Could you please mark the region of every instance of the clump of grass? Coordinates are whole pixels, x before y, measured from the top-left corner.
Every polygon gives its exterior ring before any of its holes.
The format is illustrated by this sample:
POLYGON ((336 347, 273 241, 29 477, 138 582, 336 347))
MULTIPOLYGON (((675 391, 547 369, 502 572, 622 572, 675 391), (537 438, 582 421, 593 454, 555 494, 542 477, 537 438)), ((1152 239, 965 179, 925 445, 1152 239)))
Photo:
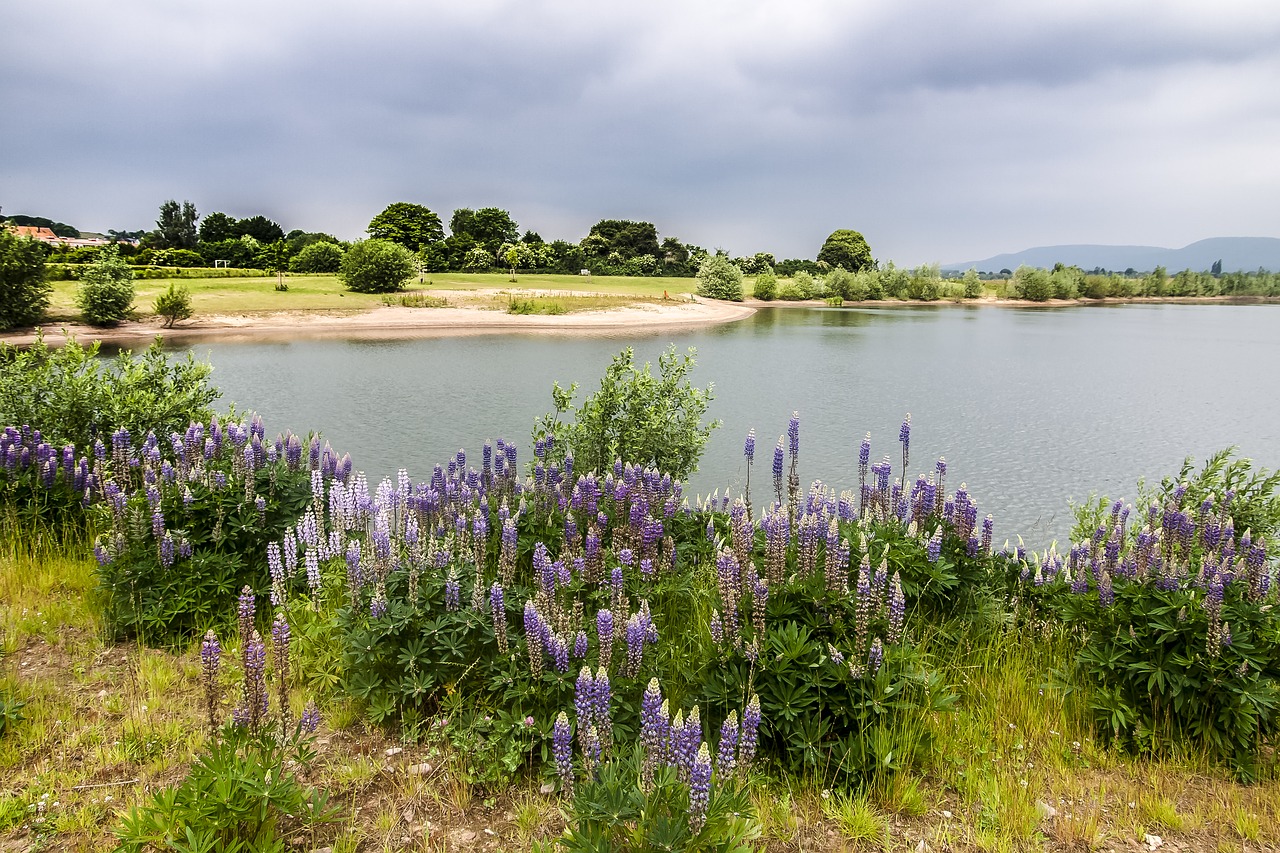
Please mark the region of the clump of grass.
POLYGON ((391 307, 398 306, 412 308, 444 308, 451 307, 449 301, 445 298, 418 291, 398 294, 390 294, 383 297, 383 303, 391 307))
POLYGON ((558 301, 544 297, 521 297, 511 296, 508 301, 507 313, 517 315, 562 315, 569 312, 564 304, 558 301))
POLYGON ((852 796, 840 792, 831 793, 823 791, 822 812, 837 824, 842 835, 852 841, 876 847, 887 848, 889 842, 888 823, 865 796, 852 796))

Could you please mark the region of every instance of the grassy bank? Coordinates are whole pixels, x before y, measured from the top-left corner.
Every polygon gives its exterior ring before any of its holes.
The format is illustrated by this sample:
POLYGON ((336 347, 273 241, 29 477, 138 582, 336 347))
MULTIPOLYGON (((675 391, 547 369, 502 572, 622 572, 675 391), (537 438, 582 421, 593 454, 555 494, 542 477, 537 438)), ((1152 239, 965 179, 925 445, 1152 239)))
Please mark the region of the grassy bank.
MULTIPOLYGON (((175 282, 190 289, 194 315, 229 314, 264 314, 291 311, 345 312, 366 310, 384 305, 384 295, 348 292, 338 275, 286 275, 287 291, 276 291, 277 278, 209 278, 140 280, 135 283, 135 310, 141 315, 149 315, 156 297, 175 282)), ((694 292, 697 280, 686 278, 593 277, 558 275, 520 275, 513 284, 507 274, 429 274, 420 285, 416 278, 406 286, 406 292, 432 294, 442 291, 543 291, 575 298, 561 300, 568 310, 593 310, 670 296, 679 298, 694 292), (582 301, 584 294, 601 294, 614 298, 600 302, 582 301)), ((54 281, 49 308, 50 322, 79 320, 76 297, 77 281, 54 281)))
MULTIPOLYGON (((1095 740, 1082 708, 1089 698, 1085 685, 1052 685, 1045 679, 1066 653, 1062 637, 1029 635, 1010 629, 962 638, 936 637, 928 641, 944 662, 943 675, 961 694, 958 711, 934 720, 935 747, 924 772, 902 775, 859 796, 823 790, 811 782, 769 774, 753 795, 768 850, 918 849, 991 850, 1143 849, 1154 835, 1176 850, 1264 850, 1280 843, 1280 783, 1241 786, 1194 755, 1156 762, 1131 758, 1095 740)), ((0 691, 22 698, 24 719, 0 743, 0 849, 106 850, 113 845, 111 831, 124 811, 156 789, 179 781, 204 743, 198 649, 168 652, 106 641, 94 607, 95 563, 79 549, 45 548, 33 553, 29 542, 8 540, 0 553, 0 691)), ((341 822, 303 845, 348 851, 473 849, 521 850, 564 829, 558 801, 530 779, 495 791, 468 783, 464 762, 439 744, 400 743, 380 729, 371 729, 345 699, 329 698, 310 782, 327 790, 345 814, 341 822)))

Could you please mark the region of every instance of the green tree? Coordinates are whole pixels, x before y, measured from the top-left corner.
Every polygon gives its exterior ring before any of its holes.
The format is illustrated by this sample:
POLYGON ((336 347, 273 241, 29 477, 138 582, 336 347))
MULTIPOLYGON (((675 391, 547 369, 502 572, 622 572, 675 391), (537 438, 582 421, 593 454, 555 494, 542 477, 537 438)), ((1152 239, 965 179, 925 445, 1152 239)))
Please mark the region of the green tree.
POLYGON ((873 264, 870 247, 862 234, 854 230, 843 229, 834 231, 826 240, 818 253, 817 262, 827 262, 832 267, 843 267, 846 271, 855 272, 871 268, 873 264))
POLYGON ((199 243, 213 243, 236 238, 241 233, 236 229, 237 220, 223 212, 215 212, 206 216, 200 224, 199 229, 199 243))
POLYGON ((969 268, 964 274, 961 280, 963 288, 963 294, 965 299, 974 299, 979 298, 982 294, 982 283, 975 269, 969 268))
POLYGON ((194 249, 198 242, 197 221, 199 217, 193 203, 184 200, 181 205, 175 200, 170 199, 161 204, 159 217, 157 221, 158 238, 161 248, 194 249))
POLYGON ((1014 291, 1018 298, 1034 301, 1047 301, 1052 295, 1052 282, 1049 273, 1044 269, 1023 265, 1014 272, 1012 280, 1014 291))
POLYGON ((733 301, 743 301, 742 273, 728 258, 720 255, 707 256, 697 271, 698 286, 697 291, 699 295, 710 298, 733 301))
POLYGON ((416 273, 417 267, 414 255, 401 245, 390 241, 372 239, 353 243, 342 258, 341 276, 349 289, 356 292, 371 293, 383 293, 397 291, 416 273))
POLYGON ((573 453, 575 471, 603 471, 616 459, 653 466, 682 480, 697 469, 698 461, 712 430, 720 425, 720 421, 702 422, 714 388, 699 389, 691 384, 689 375, 695 365, 696 350, 691 349, 681 358, 672 344, 659 358, 659 376, 653 376, 649 362, 639 369, 634 365, 634 351, 629 347, 616 355, 607 369, 597 392, 586 399, 568 423, 560 423, 559 416, 569 412, 576 384, 566 390, 556 384, 552 390, 556 411, 545 415, 535 427, 534 440, 554 434, 557 458, 562 459, 564 448, 573 453))
POLYGON ((438 243, 444 239, 443 227, 439 216, 425 206, 406 202, 397 202, 389 205, 370 221, 367 231, 372 239, 387 240, 400 244, 414 253, 426 247, 438 243))
POLYGON ((272 220, 262 215, 255 215, 235 222, 235 232, 237 236, 249 236, 263 244, 269 244, 284 240, 285 235, 281 226, 272 220))
POLYGON ((775 298, 777 291, 777 278, 771 267, 766 266, 763 270, 756 275, 752 294, 754 298, 763 301, 770 301, 775 298))
POLYGON ((340 271, 344 252, 339 245, 329 242, 314 242, 302 249, 290 262, 290 270, 295 272, 308 273, 332 273, 340 271))
POLYGON ((93 263, 81 274, 77 297, 77 304, 85 320, 94 326, 113 326, 128 317, 134 297, 133 271, 125 260, 121 258, 116 246, 110 245, 103 248, 93 263))
POLYGON ((476 246, 467 252, 463 262, 463 268, 467 270, 476 271, 481 271, 491 269, 495 263, 494 255, 484 248, 480 246, 476 246))
POLYGON ((33 325, 41 319, 48 303, 51 286, 45 279, 45 247, 36 240, 18 237, 6 228, 0 227, 0 330, 33 325))
POLYGON ((172 328, 177 322, 190 318, 193 312, 190 292, 186 284, 180 285, 172 281, 167 289, 156 298, 153 309, 155 314, 164 319, 164 329, 172 328))
POLYGON ((653 223, 624 220, 602 220, 592 226, 588 236, 598 237, 602 239, 607 247, 601 254, 616 252, 625 260, 647 254, 657 257, 663 253, 658 241, 656 227, 653 223))
POLYGON ((520 233, 517 224, 507 211, 494 207, 489 207, 475 210, 464 208, 455 210, 451 219, 450 230, 455 238, 467 238, 486 249, 492 257, 496 257, 504 244, 517 242, 520 233))

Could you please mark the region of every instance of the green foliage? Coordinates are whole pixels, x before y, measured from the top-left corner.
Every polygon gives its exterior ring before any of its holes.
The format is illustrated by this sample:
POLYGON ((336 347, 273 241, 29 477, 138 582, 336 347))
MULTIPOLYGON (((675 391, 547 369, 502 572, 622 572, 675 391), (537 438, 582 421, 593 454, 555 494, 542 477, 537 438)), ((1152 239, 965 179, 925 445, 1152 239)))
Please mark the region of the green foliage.
POLYGON ((352 244, 343 257, 341 267, 341 276, 350 290, 365 293, 384 293, 400 290, 415 273, 417 268, 414 255, 401 245, 389 241, 370 239, 352 244))
POLYGON ((975 269, 969 268, 962 277, 963 295, 965 299, 975 299, 981 297, 983 291, 982 287, 982 283, 975 269))
POLYGON ((471 246, 482 248, 495 258, 503 245, 517 242, 519 238, 519 227, 507 211, 493 206, 474 210, 463 208, 455 210, 451 218, 450 228, 453 240, 461 240, 459 257, 464 257, 471 246))
POLYGON ((1022 265, 1015 272, 1013 278, 1013 286, 1016 297, 1020 299, 1039 302, 1046 301, 1053 296, 1053 287, 1049 274, 1043 269, 1022 265))
POLYGON ((164 328, 172 328, 177 322, 190 318, 193 313, 189 287, 170 282, 169 287, 156 298, 153 309, 154 313, 164 318, 164 328))
POLYGON ((290 271, 304 273, 334 273, 340 270, 344 253, 342 247, 332 242, 315 242, 305 247, 295 256, 290 260, 289 267, 290 271))
POLYGON ((777 295, 780 300, 789 301, 802 301, 814 298, 819 294, 817 284, 813 276, 804 270, 799 270, 779 287, 777 295))
POLYGON ((756 275, 752 296, 756 299, 763 301, 772 301, 777 293, 777 277, 771 268, 766 267, 756 275))
POLYGON ((617 354, 605 372, 597 392, 587 397, 568 423, 559 423, 559 416, 569 411, 576 385, 565 391, 557 384, 552 392, 557 411, 544 416, 535 429, 535 439, 554 435, 556 445, 572 452, 576 471, 605 471, 617 458, 652 466, 679 479, 696 470, 698 461, 712 430, 719 425, 719 420, 704 424, 702 420, 712 396, 712 386, 699 390, 688 381, 697 355, 693 349, 681 358, 672 344, 659 358, 659 376, 654 376, 647 361, 641 370, 634 367, 634 352, 630 347, 617 354))
POLYGON ((0 330, 6 330, 35 324, 43 317, 51 289, 45 278, 45 250, 37 240, 16 237, 8 228, 0 227, 0 330))
POLYGON ((151 431, 164 436, 184 430, 193 420, 202 421, 209 417, 211 404, 220 394, 208 382, 212 367, 206 362, 198 362, 189 354, 183 359, 167 359, 159 340, 139 354, 124 349, 111 361, 100 360, 98 341, 85 348, 72 337, 63 347, 50 348, 40 336, 26 349, 0 343, 0 424, 38 424, 48 442, 58 445, 69 443, 84 451, 92 447, 96 439, 107 441, 110 434, 123 427, 136 437, 151 431))
POLYGON ((339 820, 340 813, 322 792, 302 785, 296 774, 299 767, 307 767, 315 758, 307 736, 295 731, 293 737, 280 741, 276 734, 227 725, 194 762, 187 776, 178 786, 156 792, 147 803, 130 808, 115 831, 121 852, 136 853, 157 848, 199 853, 246 853, 264 851, 282 853, 310 840, 318 826, 339 820))
MULTIPOLYGON (((227 439, 213 459, 175 466, 182 481, 166 482, 163 477, 150 493, 133 482, 134 473, 113 461, 107 479, 125 493, 118 505, 109 500, 99 507, 101 526, 107 529, 95 546, 104 619, 111 634, 118 638, 134 638, 151 645, 179 645, 231 617, 238 594, 246 586, 254 590, 266 590, 272 582, 266 557, 266 545, 283 537, 285 529, 297 521, 311 501, 309 472, 278 459, 251 472, 244 468, 243 451, 227 439), (157 509, 162 527, 156 528, 157 509)), ((154 462, 135 467, 144 470, 164 467, 154 462)), ((290 586, 300 589, 303 581, 294 577, 290 586)))
POLYGON ((196 223, 199 218, 194 204, 186 200, 180 205, 174 200, 170 199, 161 204, 157 226, 156 238, 161 248, 194 249, 199 241, 196 223))
POLYGON ((25 703, 6 692, 0 692, 0 738, 4 737, 15 729, 24 719, 22 712, 25 703))
POLYGON ((203 244, 214 243, 237 238, 239 234, 236 229, 236 220, 225 213, 215 212, 204 217, 198 229, 199 242, 203 244))
POLYGON ((743 300, 742 273, 726 256, 710 255, 700 266, 697 273, 698 285, 697 294, 704 297, 739 302, 743 300))
POLYGON ((762 832, 745 785, 731 781, 712 784, 704 823, 695 830, 689 823, 689 786, 679 780, 673 767, 658 767, 649 791, 639 784, 641 760, 638 751, 630 751, 624 756, 601 764, 597 777, 579 783, 567 814, 568 827, 556 846, 567 853, 598 853, 602 851, 714 851, 718 853, 749 853, 762 832))
POLYGON ((462 269, 473 271, 480 271, 487 270, 493 267, 495 262, 494 255, 484 248, 477 246, 467 251, 462 264, 462 269))
POLYGON ((104 248, 90 266, 81 274, 77 297, 77 304, 85 320, 94 326, 113 326, 127 318, 131 310, 134 297, 133 273, 126 261, 119 256, 118 249, 113 245, 104 248))
POLYGON ((831 268, 841 267, 850 272, 856 272, 871 268, 874 264, 869 246, 862 234, 853 230, 844 229, 834 231, 825 241, 817 256, 817 261, 829 264, 831 268))
POLYGON ((233 232, 234 236, 251 238, 261 244, 270 244, 278 242, 284 239, 284 233, 282 227, 277 223, 261 214, 235 221, 233 232))
POLYGON ((397 243, 414 252, 444 240, 443 227, 439 216, 424 206, 406 202, 397 202, 391 204, 371 220, 367 230, 372 239, 385 240, 397 243))
POLYGON ((1078 510, 1080 541, 1065 560, 1048 551, 1023 570, 1023 597, 1070 625, 1084 640, 1074 666, 1097 687, 1091 706, 1098 728, 1125 747, 1164 754, 1179 744, 1191 744, 1249 780, 1264 774, 1280 733, 1280 615, 1276 614, 1276 564, 1263 545, 1263 536, 1273 534, 1280 519, 1280 475, 1252 469, 1225 451, 1212 458, 1196 476, 1189 459, 1177 481, 1167 479, 1134 521, 1118 501, 1108 510, 1103 500, 1078 510))

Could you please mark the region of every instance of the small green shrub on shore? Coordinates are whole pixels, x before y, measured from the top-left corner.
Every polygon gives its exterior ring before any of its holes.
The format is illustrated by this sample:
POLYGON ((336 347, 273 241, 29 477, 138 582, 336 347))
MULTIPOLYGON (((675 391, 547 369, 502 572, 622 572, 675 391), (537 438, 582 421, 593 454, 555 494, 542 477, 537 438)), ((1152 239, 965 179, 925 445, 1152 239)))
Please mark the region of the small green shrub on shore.
POLYGON ((80 277, 80 283, 77 293, 77 304, 86 322, 96 326, 114 326, 129 316, 134 298, 133 274, 126 261, 119 256, 118 249, 114 245, 103 248, 80 277))
POLYGON ((36 240, 16 237, 6 227, 0 227, 0 331, 33 325, 43 317, 49 298, 51 287, 46 280, 44 265, 45 250, 36 240))
POLYGON ((168 289, 157 297, 153 307, 154 313, 164 318, 164 328, 172 328, 176 323, 191 317, 193 312, 189 288, 171 282, 168 289))
POLYGON ((703 297, 730 301, 743 301, 742 272, 726 257, 718 255, 711 255, 704 260, 697 273, 698 285, 697 294, 703 297))

